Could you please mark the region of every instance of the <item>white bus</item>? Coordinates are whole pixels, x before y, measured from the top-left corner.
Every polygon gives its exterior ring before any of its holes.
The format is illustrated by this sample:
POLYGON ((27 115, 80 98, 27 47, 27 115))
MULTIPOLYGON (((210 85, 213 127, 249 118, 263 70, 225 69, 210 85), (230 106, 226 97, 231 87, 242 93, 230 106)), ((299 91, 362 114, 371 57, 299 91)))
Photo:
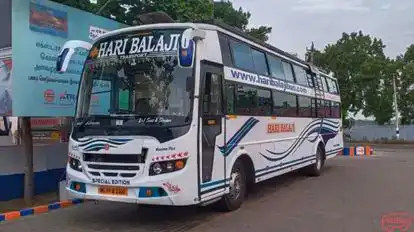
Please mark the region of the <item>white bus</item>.
POLYGON ((92 44, 80 41, 68 41, 61 50, 57 64, 58 71, 65 72, 75 48, 81 47, 90 51, 85 63, 78 94, 75 120, 69 143, 69 161, 67 167, 67 189, 72 197, 87 199, 161 205, 205 205, 214 203, 222 209, 230 211, 240 207, 248 191, 255 183, 302 168, 315 177, 320 175, 326 160, 333 157, 343 149, 342 127, 339 89, 336 79, 319 71, 302 60, 267 44, 258 41, 228 26, 215 22, 177 23, 154 24, 124 28, 104 34, 92 44))

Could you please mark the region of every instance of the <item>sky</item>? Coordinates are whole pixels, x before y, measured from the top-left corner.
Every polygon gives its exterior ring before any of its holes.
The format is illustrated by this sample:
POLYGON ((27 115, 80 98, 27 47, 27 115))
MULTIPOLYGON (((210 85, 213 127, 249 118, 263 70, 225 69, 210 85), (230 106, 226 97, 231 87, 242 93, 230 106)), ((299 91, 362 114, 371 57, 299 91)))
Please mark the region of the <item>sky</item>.
MULTIPOLYGON (((297 53, 299 57, 303 59, 306 51, 305 48, 310 46, 313 40, 317 49, 323 49, 327 44, 334 43, 340 38, 343 32, 349 33, 360 30, 364 33, 381 39, 386 46, 384 50, 386 55, 393 58, 400 54, 403 54, 408 46, 414 43, 414 0, 255 0, 232 0, 233 6, 236 8, 242 7, 243 9, 251 12, 250 27, 265 25, 272 27, 272 32, 267 42, 289 53, 297 53)), ((359 112, 354 118, 373 120, 373 117, 366 118, 359 112)))
POLYGON ((273 27, 272 34, 267 42, 287 52, 298 54, 300 58, 304 58, 305 48, 310 45, 313 40, 317 49, 323 49, 327 44, 336 42, 341 36, 343 32, 349 33, 360 30, 365 34, 369 34, 378 38, 382 39, 386 46, 385 51, 386 55, 394 58, 396 56, 403 53, 408 46, 414 42, 414 0, 255 0, 232 0, 234 8, 240 7, 251 12, 250 26, 267 25, 273 27))

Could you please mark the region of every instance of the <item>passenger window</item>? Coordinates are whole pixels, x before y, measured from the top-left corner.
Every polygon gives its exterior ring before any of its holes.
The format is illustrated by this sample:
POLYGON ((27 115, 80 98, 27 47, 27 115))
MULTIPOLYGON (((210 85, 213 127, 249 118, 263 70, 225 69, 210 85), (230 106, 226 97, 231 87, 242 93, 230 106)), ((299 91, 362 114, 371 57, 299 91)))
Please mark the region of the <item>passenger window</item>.
POLYGON ((327 118, 331 117, 330 107, 330 103, 329 101, 321 100, 317 100, 317 116, 321 118, 327 118))
POLYGON ((331 108, 331 102, 329 101, 325 101, 325 107, 324 105, 325 113, 325 117, 332 117, 331 108))
POLYGON ((230 44, 233 56, 234 64, 237 68, 239 68, 253 71, 254 69, 254 64, 252 54, 250 47, 244 44, 235 41, 231 41, 231 43, 230 44))
POLYGON ((268 59, 270 71, 270 75, 273 77, 281 79, 285 79, 285 75, 284 73, 281 59, 272 55, 268 55, 267 57, 268 59))
POLYGON ((312 117, 312 107, 311 98, 303 96, 298 96, 299 116, 300 117, 312 117))
POLYGON ((322 118, 326 117, 325 116, 325 112, 324 105, 322 100, 318 99, 317 102, 317 117, 322 118))
POLYGON ((302 85, 306 86, 308 85, 307 80, 306 72, 303 68, 296 65, 293 65, 296 79, 296 83, 302 85))
POLYGON ((332 118, 341 118, 341 112, 340 103, 334 102, 332 102, 332 118))
POLYGON ((326 77, 322 76, 321 75, 322 84, 324 92, 329 92, 328 86, 327 85, 327 81, 326 77))
POLYGON ((236 90, 235 97, 236 95, 235 104, 235 110, 236 114, 257 114, 257 103, 258 105, 257 96, 257 90, 249 86, 237 85, 236 90))
POLYGON ((266 90, 258 88, 260 89, 257 90, 258 104, 258 108, 259 114, 263 116, 267 116, 271 115, 272 103, 271 94, 270 90, 266 90))
POLYGON ((223 35, 219 35, 219 41, 221 49, 222 57, 223 60, 223 64, 228 66, 232 66, 232 60, 229 43, 228 39, 223 35))
POLYGON ((308 82, 308 86, 312 88, 314 88, 314 81, 312 75, 313 74, 307 73, 308 82))
POLYGON ((328 85, 329 91, 330 93, 337 94, 339 93, 336 81, 330 78, 327 78, 328 85))
POLYGON ((296 96, 290 94, 277 91, 273 91, 273 115, 283 117, 296 117, 297 115, 297 103, 296 96))
POLYGON ((222 113, 222 104, 221 87, 221 83, 222 79, 220 75, 213 73, 207 72, 205 78, 205 84, 203 101, 204 105, 203 110, 204 108, 204 114, 207 115, 221 115, 222 113))
POLYGON ((270 115, 271 109, 271 97, 270 90, 259 89, 254 87, 243 85, 237 85, 236 89, 235 106, 235 114, 259 115, 263 116, 270 115))
POLYGON ((295 82, 294 76, 293 75, 293 71, 291 66, 292 65, 286 62, 282 62, 283 66, 283 68, 286 80, 291 82, 295 82))
POLYGON ((229 115, 235 114, 234 96, 235 86, 234 84, 230 83, 226 83, 226 102, 227 106, 226 109, 226 114, 231 114, 229 115))
POLYGON ((256 73, 263 75, 269 75, 265 54, 262 52, 252 49, 252 53, 254 64, 255 69, 256 73))

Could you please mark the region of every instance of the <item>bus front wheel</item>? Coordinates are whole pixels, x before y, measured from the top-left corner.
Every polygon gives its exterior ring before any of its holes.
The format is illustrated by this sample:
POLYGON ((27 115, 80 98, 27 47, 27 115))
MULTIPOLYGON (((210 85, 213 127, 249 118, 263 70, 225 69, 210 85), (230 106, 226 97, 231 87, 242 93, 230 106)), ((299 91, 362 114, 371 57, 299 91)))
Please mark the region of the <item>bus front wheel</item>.
POLYGON ((232 169, 229 186, 230 191, 228 194, 224 195, 222 199, 217 203, 217 209, 221 211, 233 211, 239 208, 242 204, 244 200, 246 194, 247 186, 245 169, 243 164, 241 160, 237 160, 232 169))

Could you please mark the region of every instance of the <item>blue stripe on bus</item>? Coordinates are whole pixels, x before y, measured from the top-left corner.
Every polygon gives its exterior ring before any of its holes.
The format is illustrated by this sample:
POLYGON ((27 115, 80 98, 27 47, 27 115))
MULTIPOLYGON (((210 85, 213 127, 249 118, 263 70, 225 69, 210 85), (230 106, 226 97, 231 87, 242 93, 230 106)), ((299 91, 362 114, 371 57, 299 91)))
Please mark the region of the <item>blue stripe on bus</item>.
POLYGON ((205 188, 214 186, 222 184, 224 185, 226 181, 227 181, 231 180, 228 178, 226 179, 225 179, 213 181, 208 182, 201 184, 201 188, 205 188))
MULTIPOLYGON (((304 157, 281 164, 276 165, 256 170, 255 172, 256 174, 256 178, 259 177, 270 174, 275 172, 284 170, 288 168, 308 162, 316 159, 316 155, 310 155, 304 157), (284 167, 277 169, 274 168, 276 168, 287 165, 289 166, 285 167, 284 167), (274 169, 276 170, 270 170, 274 169)), ((200 188, 204 188, 213 187, 219 189, 220 184, 223 188, 227 187, 226 182, 230 180, 230 178, 226 178, 228 179, 216 180, 201 184, 200 188)), ((338 148, 330 151, 327 151, 326 154, 328 156, 334 155, 337 151, 338 152, 342 150, 342 148, 338 148)), ((205 190, 206 194, 209 190, 205 190)))
POLYGON ((222 152, 223 156, 228 156, 234 149, 238 144, 250 131, 259 121, 253 117, 252 117, 248 119, 243 125, 233 136, 226 144, 227 145, 219 147, 220 151, 222 152))

